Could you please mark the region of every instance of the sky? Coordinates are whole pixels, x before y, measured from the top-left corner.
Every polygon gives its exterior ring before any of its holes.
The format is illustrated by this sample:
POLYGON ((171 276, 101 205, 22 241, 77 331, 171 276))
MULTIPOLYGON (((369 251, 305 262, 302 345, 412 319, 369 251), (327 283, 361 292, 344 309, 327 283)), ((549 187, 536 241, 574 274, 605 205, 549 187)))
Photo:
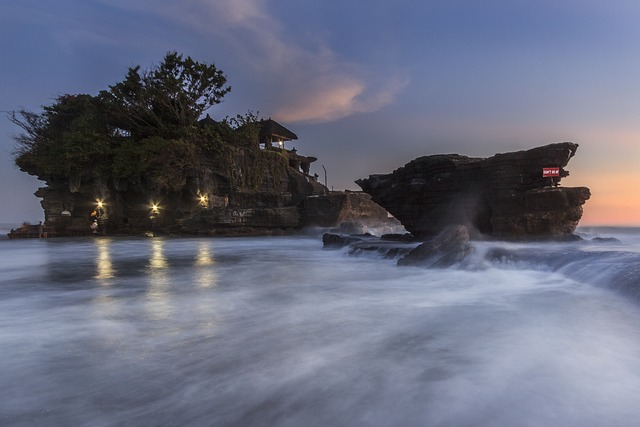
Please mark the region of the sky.
POLYGON ((20 130, 5 117, 6 112, 25 108, 36 112, 62 94, 96 93, 122 80, 129 66, 148 68, 159 63, 167 52, 176 51, 202 62, 213 63, 224 72, 232 89, 223 102, 207 111, 216 119, 252 111, 276 120, 300 136, 292 145, 301 154, 319 158, 311 168, 331 188, 358 190, 355 180, 379 173, 388 173, 421 155, 456 153, 480 158, 568 140, 580 144, 567 169, 572 174, 561 182, 563 186, 589 186, 593 195, 585 206, 581 225, 640 225, 640 3, 636 0, 367 0, 55 0, 0 0, 0 82, 0 223, 36 222, 44 218, 35 191, 45 184, 17 169, 13 164, 14 136, 20 130))

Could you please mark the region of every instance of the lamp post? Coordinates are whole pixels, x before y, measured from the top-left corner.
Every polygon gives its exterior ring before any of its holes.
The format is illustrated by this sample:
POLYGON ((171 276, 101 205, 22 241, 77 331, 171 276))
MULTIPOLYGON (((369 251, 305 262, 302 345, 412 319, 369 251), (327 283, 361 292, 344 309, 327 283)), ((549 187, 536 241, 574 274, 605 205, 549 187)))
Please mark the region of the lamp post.
POLYGON ((324 182, 326 190, 324 191, 328 192, 327 177, 327 171, 324 165, 322 165, 322 167, 324 171, 324 182))

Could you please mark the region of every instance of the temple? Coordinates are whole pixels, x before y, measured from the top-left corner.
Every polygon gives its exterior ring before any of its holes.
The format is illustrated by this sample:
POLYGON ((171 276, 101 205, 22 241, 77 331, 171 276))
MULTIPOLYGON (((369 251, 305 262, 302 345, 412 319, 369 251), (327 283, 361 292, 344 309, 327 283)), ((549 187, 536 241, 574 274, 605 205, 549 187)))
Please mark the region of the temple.
MULTIPOLYGON (((388 220, 387 211, 371 201, 370 195, 353 192, 331 192, 317 180, 317 174, 310 175, 310 166, 317 158, 299 154, 295 147, 285 148, 285 142, 296 140, 298 135, 272 119, 249 123, 234 129, 224 121, 217 121, 208 115, 198 121, 202 149, 196 163, 182 171, 184 179, 168 168, 169 175, 147 175, 129 178, 102 178, 95 176, 37 176, 47 184, 37 191, 45 216, 44 226, 49 237, 62 236, 137 234, 257 235, 289 233, 308 226, 332 227, 346 221, 356 221, 384 223, 388 220), (169 188, 165 180, 173 180, 169 188)), ((10 237, 35 237, 35 233, 20 233, 16 230, 10 237)))

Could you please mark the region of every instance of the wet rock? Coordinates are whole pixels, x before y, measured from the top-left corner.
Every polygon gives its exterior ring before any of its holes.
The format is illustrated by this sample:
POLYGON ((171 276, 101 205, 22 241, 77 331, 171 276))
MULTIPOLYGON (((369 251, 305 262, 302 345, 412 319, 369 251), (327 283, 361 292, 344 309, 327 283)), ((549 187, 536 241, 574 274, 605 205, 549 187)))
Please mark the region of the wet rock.
POLYGON ((348 255, 363 255, 372 254, 387 259, 397 259, 405 256, 413 249, 413 245, 409 245, 398 242, 382 240, 374 236, 370 236, 362 239, 362 240, 349 243, 348 255))
POLYGON ((383 240, 389 241, 404 242, 412 242, 416 241, 416 240, 415 236, 414 236, 409 233, 397 234, 399 233, 391 233, 389 234, 384 234, 380 237, 382 241, 383 240))
POLYGON ((469 242, 469 234, 468 229, 464 226, 448 226, 441 233, 432 240, 423 243, 414 249, 398 261, 398 266, 417 266, 440 267, 447 267, 462 261, 472 252, 472 248, 469 242))
POLYGON ((323 243, 323 247, 329 249, 338 249, 349 245, 355 242, 359 242, 363 239, 356 237, 330 233, 324 233, 322 239, 323 243))

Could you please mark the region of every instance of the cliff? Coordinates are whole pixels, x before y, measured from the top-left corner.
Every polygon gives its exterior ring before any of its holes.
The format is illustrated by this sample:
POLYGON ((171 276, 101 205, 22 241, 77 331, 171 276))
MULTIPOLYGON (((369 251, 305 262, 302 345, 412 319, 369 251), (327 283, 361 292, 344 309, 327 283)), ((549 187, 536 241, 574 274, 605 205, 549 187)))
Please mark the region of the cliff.
POLYGON ((72 182, 68 179, 48 179, 46 187, 40 188, 35 194, 42 199, 46 225, 53 228, 52 236, 99 234, 140 234, 144 232, 190 234, 265 234, 299 228, 302 226, 300 208, 302 202, 306 197, 324 192, 325 188, 311 177, 288 165, 288 152, 262 152, 238 148, 233 151, 233 160, 221 158, 204 159, 199 167, 189 173, 183 186, 173 191, 158 191, 154 181, 142 178, 139 182, 111 180, 89 179, 72 182))
POLYGON ((389 224, 388 215, 383 208, 373 202, 368 194, 352 192, 330 192, 313 177, 299 169, 298 162, 303 157, 294 152, 275 148, 263 150, 236 148, 232 160, 222 157, 203 159, 201 166, 192 170, 178 191, 157 191, 153 182, 143 179, 138 182, 94 179, 77 180, 48 178, 47 185, 35 193, 41 198, 49 237, 90 235, 141 234, 151 232, 155 234, 228 235, 267 235, 293 233, 307 226, 333 227, 352 222, 369 225, 389 224))
POLYGON ((529 150, 500 154, 487 158, 472 158, 456 154, 424 156, 416 159, 387 175, 373 175, 355 182, 375 201, 397 218, 409 232, 422 239, 434 236, 450 225, 465 225, 473 236, 483 235, 511 239, 546 238, 563 238, 573 233, 582 215, 582 206, 591 195, 587 187, 567 188, 558 186, 561 179, 569 174, 565 168, 579 146, 568 141, 539 147, 529 150), (543 168, 558 168, 556 177, 543 177, 543 168))

